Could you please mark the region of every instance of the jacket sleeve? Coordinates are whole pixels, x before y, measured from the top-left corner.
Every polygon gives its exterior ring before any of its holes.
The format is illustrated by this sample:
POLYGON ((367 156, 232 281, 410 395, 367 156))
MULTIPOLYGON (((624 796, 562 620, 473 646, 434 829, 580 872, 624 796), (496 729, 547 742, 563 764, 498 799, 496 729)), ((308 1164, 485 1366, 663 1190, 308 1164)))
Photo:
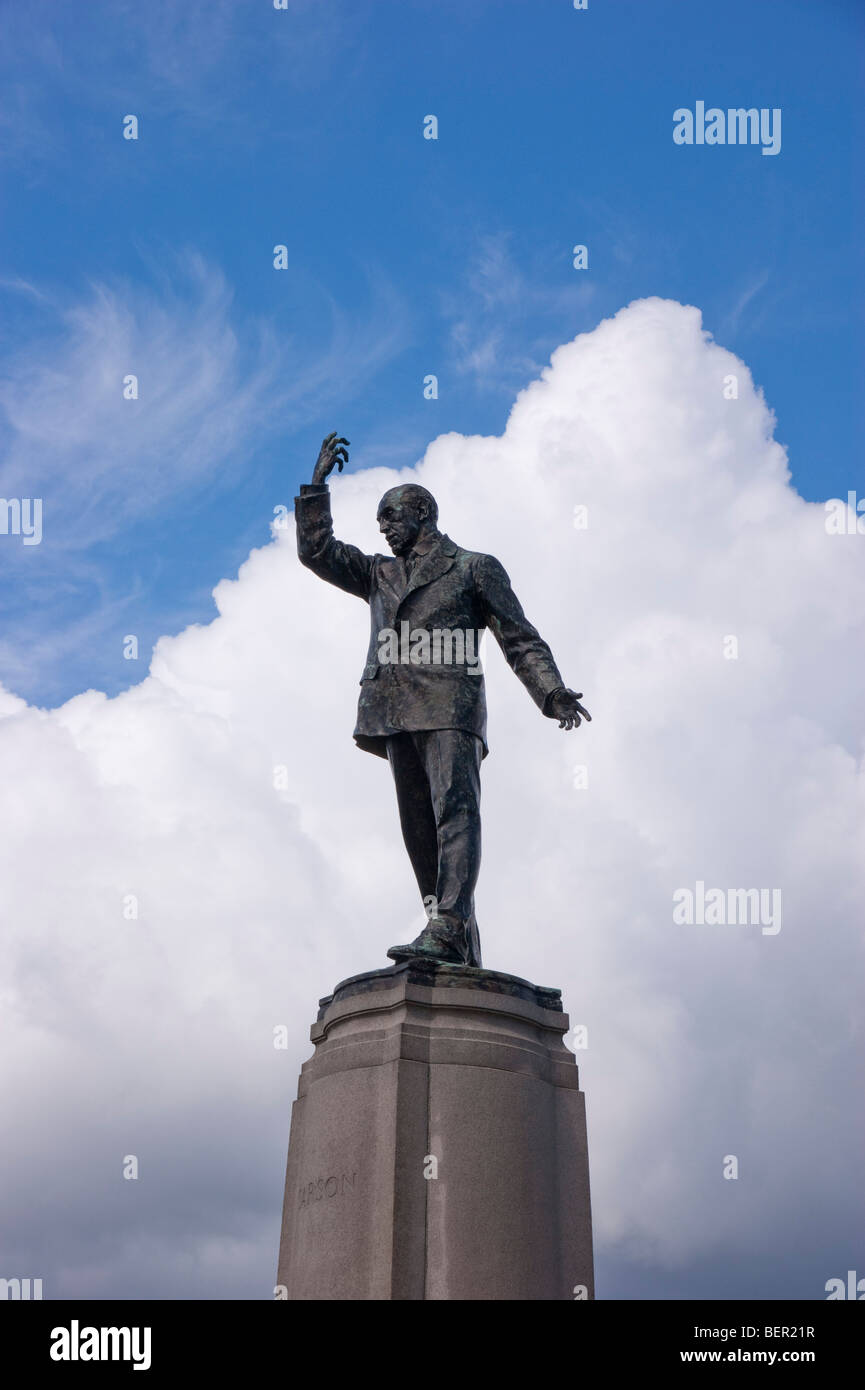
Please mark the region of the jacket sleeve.
POLYGON ((329 488, 325 485, 301 484, 300 496, 295 498, 296 531, 298 556, 302 563, 320 577, 348 592, 369 601, 375 557, 363 553, 358 547, 335 540, 333 533, 329 488))
POLYGON ((542 711, 547 715, 550 696, 565 686, 550 649, 527 619, 510 583, 507 572, 498 560, 488 555, 481 555, 477 564, 476 579, 487 624, 494 635, 508 663, 542 711))

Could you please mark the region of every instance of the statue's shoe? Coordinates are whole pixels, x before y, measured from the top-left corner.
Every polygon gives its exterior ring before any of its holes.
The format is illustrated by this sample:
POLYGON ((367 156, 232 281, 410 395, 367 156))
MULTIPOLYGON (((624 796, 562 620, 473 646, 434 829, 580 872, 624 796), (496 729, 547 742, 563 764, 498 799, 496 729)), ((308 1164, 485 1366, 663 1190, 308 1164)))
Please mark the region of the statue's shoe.
POLYGON ((464 965, 469 963, 469 946, 465 925, 453 926, 448 923, 432 919, 412 944, 393 946, 387 950, 387 956, 394 960, 418 957, 440 963, 464 965))

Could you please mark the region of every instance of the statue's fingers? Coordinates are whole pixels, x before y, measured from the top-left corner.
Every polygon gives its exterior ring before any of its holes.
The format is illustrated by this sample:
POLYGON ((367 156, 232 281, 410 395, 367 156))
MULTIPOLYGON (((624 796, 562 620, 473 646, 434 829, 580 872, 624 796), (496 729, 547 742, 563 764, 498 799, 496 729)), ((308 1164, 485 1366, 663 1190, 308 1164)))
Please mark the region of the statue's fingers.
POLYGON ((335 443, 342 446, 348 446, 351 442, 342 437, 338 437, 340 438, 336 438, 335 443))

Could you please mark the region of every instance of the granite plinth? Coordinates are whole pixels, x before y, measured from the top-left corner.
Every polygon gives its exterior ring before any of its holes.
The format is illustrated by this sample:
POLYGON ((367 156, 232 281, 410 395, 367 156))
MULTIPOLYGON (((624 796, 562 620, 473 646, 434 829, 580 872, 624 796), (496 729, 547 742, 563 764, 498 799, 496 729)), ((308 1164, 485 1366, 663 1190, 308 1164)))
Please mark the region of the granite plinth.
POLYGON ((303 1067, 291 1123, 278 1280, 288 1300, 560 1300, 593 1295, 591 1224, 585 1110, 575 1058, 562 1041, 570 1025, 558 992, 500 972, 412 960, 343 981, 322 1002, 311 1035, 316 1051, 303 1067))

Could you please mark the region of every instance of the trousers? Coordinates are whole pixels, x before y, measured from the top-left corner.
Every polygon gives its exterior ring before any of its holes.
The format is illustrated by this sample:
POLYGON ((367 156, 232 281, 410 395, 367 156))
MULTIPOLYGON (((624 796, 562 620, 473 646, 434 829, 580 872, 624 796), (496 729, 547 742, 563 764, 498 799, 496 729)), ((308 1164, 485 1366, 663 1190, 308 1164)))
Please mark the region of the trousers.
POLYGON ((400 733, 386 738, 387 754, 394 779, 403 838, 423 900, 435 899, 435 916, 455 927, 464 927, 476 937, 477 931, 474 915, 474 893, 479 873, 481 850, 480 793, 480 768, 484 747, 476 734, 452 729, 400 733))

